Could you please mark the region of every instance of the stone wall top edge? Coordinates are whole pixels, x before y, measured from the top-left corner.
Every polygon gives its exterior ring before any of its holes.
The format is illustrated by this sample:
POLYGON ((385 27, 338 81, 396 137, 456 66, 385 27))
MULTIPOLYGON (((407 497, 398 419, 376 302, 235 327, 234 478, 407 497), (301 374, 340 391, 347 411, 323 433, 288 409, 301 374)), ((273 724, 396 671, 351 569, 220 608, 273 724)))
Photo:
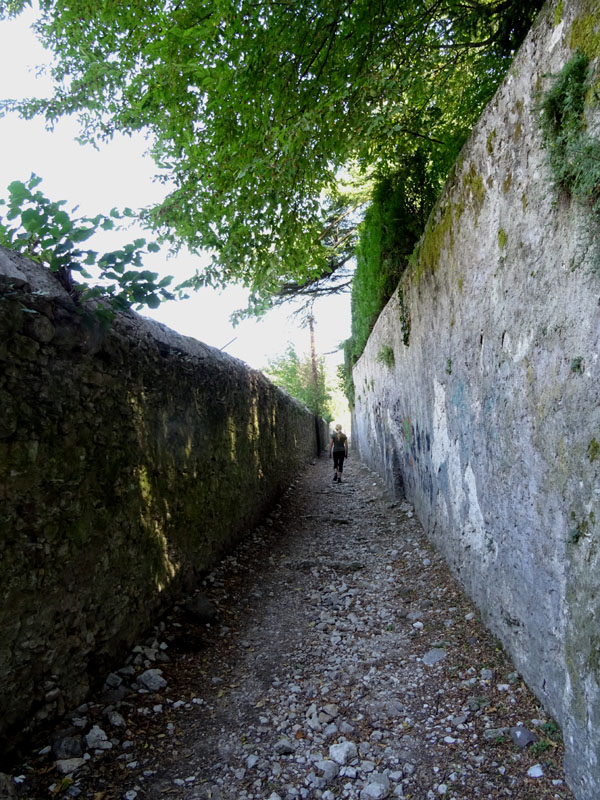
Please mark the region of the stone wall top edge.
MULTIPOLYGON (((222 351, 193 337, 184 335, 157 321, 135 311, 118 312, 113 325, 113 330, 120 336, 128 340, 134 345, 144 339, 156 342, 170 349, 174 357, 183 355, 192 357, 196 361, 209 361, 241 372, 255 374, 266 385, 272 386, 285 400, 298 406, 298 410, 307 411, 304 405, 271 382, 267 376, 244 361, 222 351)), ((59 300, 71 304, 72 300, 69 294, 54 275, 45 267, 20 254, 10 250, 0 245, 0 283, 11 284, 21 291, 41 293, 49 300, 59 300)))
POLYGON ((247 363, 191 336, 187 336, 176 331, 165 324, 132 310, 119 315, 122 319, 127 318, 127 323, 136 329, 136 335, 146 335, 159 342, 173 349, 200 359, 209 359, 233 364, 248 371, 253 370, 247 363))
POLYGON ((4 284, 14 284, 17 288, 28 289, 33 292, 43 293, 49 298, 60 298, 64 300, 70 300, 69 294, 54 275, 50 271, 34 261, 20 254, 0 245, 0 278, 4 284))

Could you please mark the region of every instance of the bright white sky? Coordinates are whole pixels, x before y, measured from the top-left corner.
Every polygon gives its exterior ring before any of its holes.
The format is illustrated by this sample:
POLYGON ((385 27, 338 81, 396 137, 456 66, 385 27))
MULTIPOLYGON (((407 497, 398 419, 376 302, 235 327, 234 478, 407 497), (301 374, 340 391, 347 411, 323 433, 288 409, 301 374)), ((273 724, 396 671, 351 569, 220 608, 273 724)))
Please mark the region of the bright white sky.
MULTIPOLYGON (((151 179, 156 171, 152 160, 144 155, 145 145, 143 137, 118 137, 100 151, 76 143, 77 127, 74 120, 62 120, 52 132, 46 131, 42 119, 23 121, 13 114, 0 120, 0 197, 6 197, 8 184, 14 180, 26 181, 33 171, 43 179, 40 189, 52 200, 66 200, 66 211, 79 207, 78 214, 108 213, 112 207, 139 209, 161 198, 165 189, 151 179)), ((289 317, 290 310, 275 309, 260 321, 248 320, 233 328, 228 319, 231 312, 245 305, 246 291, 237 286, 221 292, 206 289, 195 293, 186 301, 163 303, 159 309, 143 312, 180 332, 219 348, 257 368, 265 367, 269 359, 282 354, 290 341, 299 353, 309 352, 309 330, 299 328, 297 322, 289 317)), ((17 98, 42 95, 49 92, 49 82, 43 77, 36 77, 36 67, 49 61, 49 53, 43 49, 29 29, 34 13, 25 13, 15 20, 0 21, 0 98, 17 98)), ((348 294, 315 304, 317 350, 321 353, 333 352, 350 334, 350 300, 348 294)), ((164 255, 158 254, 145 262, 149 268, 164 275, 172 274, 179 280, 191 275, 196 269, 194 257, 183 254, 167 260, 164 255)), ((95 244, 95 249, 113 249, 136 238, 131 231, 122 231, 120 241, 105 245, 95 244)), ((338 364, 343 359, 339 352, 327 360, 338 364)), ((152 238, 146 231, 141 236, 152 238)))

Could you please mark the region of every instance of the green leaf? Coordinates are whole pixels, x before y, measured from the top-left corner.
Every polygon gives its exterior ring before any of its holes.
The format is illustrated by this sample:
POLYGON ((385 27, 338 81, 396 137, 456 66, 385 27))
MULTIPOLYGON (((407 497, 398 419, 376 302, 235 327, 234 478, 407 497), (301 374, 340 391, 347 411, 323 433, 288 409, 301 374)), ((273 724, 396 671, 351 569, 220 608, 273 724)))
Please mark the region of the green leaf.
POLYGON ((62 230, 66 231, 70 231, 73 227, 73 223, 67 213, 63 211, 59 211, 54 214, 54 221, 55 225, 59 226, 62 230))
POLYGON ((21 221, 24 228, 29 232, 34 233, 39 231, 43 228, 44 217, 36 209, 25 209, 21 215, 21 221))
POLYGON ((96 231, 94 227, 88 228, 79 228, 72 231, 71 237, 73 241, 79 243, 87 240, 93 236, 96 231))
POLYGON ((8 189, 11 196, 11 202, 16 201, 22 200, 29 196, 30 193, 23 182, 19 181, 14 181, 9 184, 8 189))
POLYGON ((159 307, 161 303, 161 299, 152 293, 145 298, 145 302, 150 308, 154 309, 159 307))

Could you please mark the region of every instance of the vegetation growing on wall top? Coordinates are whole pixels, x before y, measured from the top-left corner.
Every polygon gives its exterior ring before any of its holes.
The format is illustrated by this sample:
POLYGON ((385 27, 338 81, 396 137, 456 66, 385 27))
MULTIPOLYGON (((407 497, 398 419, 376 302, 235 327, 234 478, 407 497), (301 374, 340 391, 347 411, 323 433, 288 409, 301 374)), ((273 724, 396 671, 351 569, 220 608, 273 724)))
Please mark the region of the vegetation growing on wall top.
POLYGON ((540 123, 543 140, 556 191, 570 196, 588 211, 587 234, 593 249, 596 269, 600 269, 600 252, 598 247, 600 234, 600 140, 588 133, 585 121, 586 102, 593 85, 593 75, 588 56, 579 50, 565 65, 539 103, 540 123))
POLYGON ((357 250, 357 265, 352 288, 352 324, 351 353, 355 361, 361 353, 379 313, 393 294, 403 273, 408 265, 410 256, 423 229, 429 212, 437 195, 441 182, 438 175, 432 170, 422 147, 420 152, 416 154, 395 172, 380 179, 374 192, 372 201, 361 227, 359 244, 357 250))
MULTIPOLYGON (((65 201, 50 201, 39 188, 42 179, 33 174, 26 184, 16 180, 8 186, 8 200, 0 199, 0 206, 6 206, 6 213, 0 216, 0 244, 48 267, 76 300, 87 300, 99 297, 105 299, 112 310, 124 310, 135 304, 138 308, 145 305, 155 309, 164 299, 173 299, 182 285, 173 292, 168 289, 172 281, 171 277, 159 278, 158 274, 143 268, 143 258, 147 253, 159 251, 158 245, 139 238, 117 250, 101 254, 90 248, 83 248, 83 243, 90 240, 99 231, 118 230, 122 220, 135 216, 131 210, 119 211, 113 208, 109 215, 99 214, 94 217, 75 217, 64 210, 65 201)), ((109 316, 112 312, 101 307, 95 313, 109 316)))
POLYGON ((553 84, 543 97, 539 105, 541 128, 548 159, 557 189, 571 191, 577 188, 577 183, 581 178, 582 136, 584 132, 583 116, 585 107, 585 98, 588 87, 589 59, 583 52, 577 52, 564 66, 559 75, 555 77, 553 84))

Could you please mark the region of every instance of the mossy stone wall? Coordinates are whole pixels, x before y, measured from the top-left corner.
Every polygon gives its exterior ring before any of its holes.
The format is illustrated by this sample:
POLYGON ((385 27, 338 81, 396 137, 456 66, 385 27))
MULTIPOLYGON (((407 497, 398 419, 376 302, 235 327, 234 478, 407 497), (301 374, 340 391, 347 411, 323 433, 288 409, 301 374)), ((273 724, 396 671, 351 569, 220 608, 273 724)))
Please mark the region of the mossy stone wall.
MULTIPOLYGON (((597 2, 575 0, 546 6, 463 151, 421 242, 418 258, 382 314, 353 373, 356 401, 352 428, 354 444, 367 462, 381 471, 397 494, 405 493, 414 504, 428 534, 445 557, 543 704, 563 728, 569 784, 578 800, 596 800, 600 795, 600 438, 600 278, 591 234, 599 222, 582 203, 555 192, 540 129, 538 103, 578 47, 583 47, 599 75, 600 25, 597 2), (377 362, 383 347, 393 349, 393 366, 377 362), (405 336, 406 320, 410 319, 410 337, 405 336)), ((589 93, 585 114, 588 134, 599 137, 600 110, 595 93, 589 93)))
MULTIPOLYGON (((0 579, 0 735, 5 750, 48 718, 78 704, 141 636, 159 610, 181 592, 194 586, 198 576, 259 521, 293 477, 317 452, 317 429, 314 416, 246 364, 134 314, 119 315, 107 331, 93 316, 80 315, 62 288, 43 269, 0 248, 0 539, 2 569, 0 579)), ((320 441, 328 441, 326 425, 320 441)))

